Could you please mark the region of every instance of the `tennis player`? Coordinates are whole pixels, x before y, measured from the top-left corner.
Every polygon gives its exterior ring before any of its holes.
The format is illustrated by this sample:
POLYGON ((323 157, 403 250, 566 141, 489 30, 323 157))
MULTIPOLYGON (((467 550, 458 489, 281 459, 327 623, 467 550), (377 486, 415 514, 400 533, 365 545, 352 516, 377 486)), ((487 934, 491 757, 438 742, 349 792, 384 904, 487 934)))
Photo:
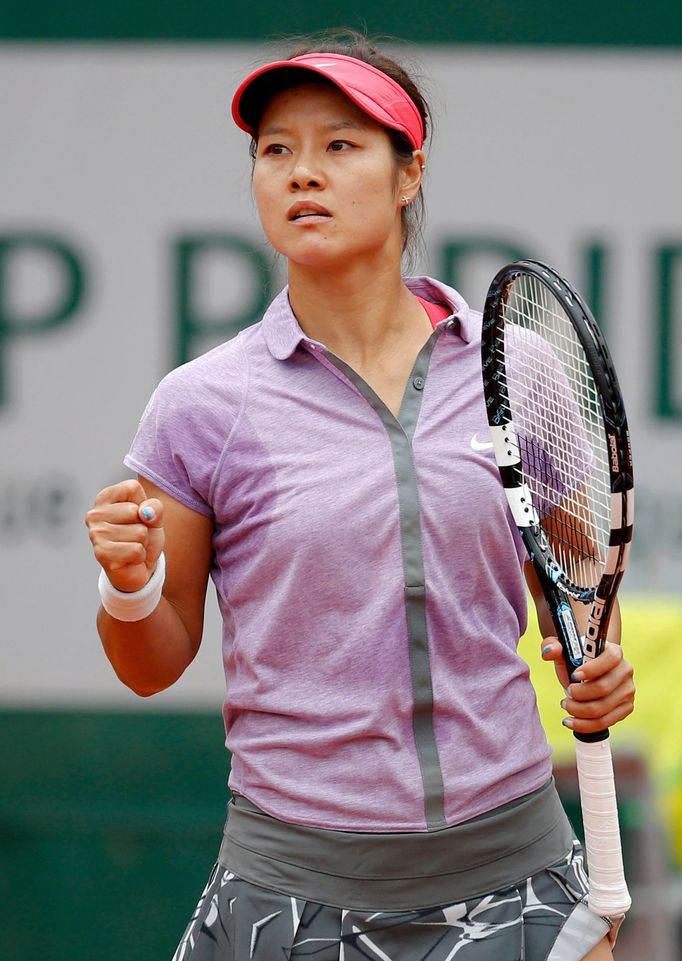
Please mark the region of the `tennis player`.
MULTIPOLYGON (((288 283, 257 325, 164 378, 144 414, 126 462, 139 476, 101 491, 86 519, 101 572, 98 631, 119 679, 143 697, 173 685, 193 659, 200 644, 207 579, 213 578, 224 625, 225 724, 232 761, 228 818, 216 867, 176 952, 174 961, 275 961, 279 959, 430 961, 566 961, 610 959, 615 924, 588 911, 583 854, 560 804, 527 667, 515 650, 527 618, 522 546, 510 517, 488 439, 480 373, 480 317, 457 292, 433 279, 402 277, 401 257, 418 235, 430 111, 415 83, 399 64, 362 38, 310 45, 250 73, 233 96, 233 118, 252 138, 253 190, 265 237, 288 262, 288 283)), ((559 645, 539 600, 544 658, 554 661, 565 689, 566 725, 584 733, 609 727, 633 711, 634 685, 616 637, 572 684, 561 670, 559 645)))

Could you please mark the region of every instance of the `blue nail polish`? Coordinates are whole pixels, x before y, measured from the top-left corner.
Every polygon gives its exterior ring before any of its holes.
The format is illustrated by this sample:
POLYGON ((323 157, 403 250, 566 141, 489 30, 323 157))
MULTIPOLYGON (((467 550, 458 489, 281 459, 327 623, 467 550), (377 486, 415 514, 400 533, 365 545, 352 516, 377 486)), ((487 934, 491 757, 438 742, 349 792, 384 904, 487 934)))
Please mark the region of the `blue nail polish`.
POLYGON ((548 645, 542 648, 542 654, 545 655, 549 653, 552 649, 552 645, 548 645))
POLYGON ((561 721, 563 725, 570 729, 573 725, 573 721, 569 718, 565 718, 561 721))
POLYGON ((153 510, 149 507, 145 507, 141 509, 142 516, 148 521, 152 520, 154 516, 153 510))

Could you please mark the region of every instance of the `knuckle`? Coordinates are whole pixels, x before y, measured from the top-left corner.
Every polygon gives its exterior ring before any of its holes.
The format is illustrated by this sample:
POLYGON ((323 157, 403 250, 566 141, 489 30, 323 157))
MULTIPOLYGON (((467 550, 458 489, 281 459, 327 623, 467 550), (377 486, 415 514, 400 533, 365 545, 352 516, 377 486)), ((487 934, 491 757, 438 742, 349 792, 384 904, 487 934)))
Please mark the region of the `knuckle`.
POLYGON ((85 518, 85 524, 91 528, 100 521, 101 517, 101 511, 97 508, 92 508, 86 513, 85 518))
POLYGON ((104 547, 97 543, 94 543, 94 556, 101 566, 106 567, 109 557, 109 553, 104 547))
POLYGON ((108 498, 111 488, 104 488, 97 493, 94 499, 94 506, 97 507, 103 503, 105 503, 108 498))
POLYGON ((583 716, 589 720, 593 720, 600 716, 601 707, 596 704, 588 702, 582 706, 583 716))

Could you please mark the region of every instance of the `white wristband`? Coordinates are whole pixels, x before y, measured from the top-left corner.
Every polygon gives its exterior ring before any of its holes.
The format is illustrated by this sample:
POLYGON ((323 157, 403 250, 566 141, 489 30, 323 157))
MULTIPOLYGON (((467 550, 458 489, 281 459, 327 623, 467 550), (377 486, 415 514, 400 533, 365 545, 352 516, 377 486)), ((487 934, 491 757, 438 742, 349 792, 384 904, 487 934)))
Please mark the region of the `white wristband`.
POLYGON ((124 592, 117 589, 112 585, 105 571, 101 569, 98 581, 98 586, 103 608, 113 617, 118 620, 129 622, 141 620, 149 616, 156 608, 160 602, 165 576, 165 555, 161 551, 154 571, 150 579, 141 589, 131 592, 124 592))

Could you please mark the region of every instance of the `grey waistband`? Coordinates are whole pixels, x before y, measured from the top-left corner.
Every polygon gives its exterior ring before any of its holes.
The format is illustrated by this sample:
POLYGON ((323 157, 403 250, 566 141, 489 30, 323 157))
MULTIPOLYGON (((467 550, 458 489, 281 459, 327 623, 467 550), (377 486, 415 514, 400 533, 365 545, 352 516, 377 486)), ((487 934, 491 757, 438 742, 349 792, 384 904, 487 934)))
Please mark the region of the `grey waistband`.
POLYGON ((246 881, 295 897, 340 908, 397 911, 435 906, 476 897, 518 883, 567 855, 574 837, 552 780, 533 793, 462 824, 427 832, 374 834, 325 830, 283 822, 267 815, 241 796, 231 801, 219 857, 221 865, 246 881))

